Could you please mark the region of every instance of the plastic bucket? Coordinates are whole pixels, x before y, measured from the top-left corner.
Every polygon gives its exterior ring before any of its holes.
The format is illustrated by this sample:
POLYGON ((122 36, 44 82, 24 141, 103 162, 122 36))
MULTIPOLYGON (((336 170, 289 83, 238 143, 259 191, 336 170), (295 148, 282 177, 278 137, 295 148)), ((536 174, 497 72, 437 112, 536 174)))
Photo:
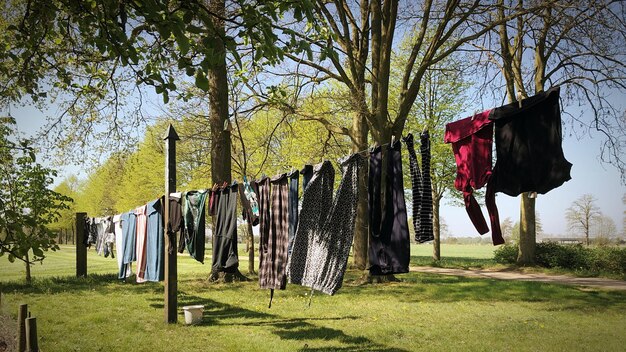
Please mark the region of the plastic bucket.
POLYGON ((185 319, 185 324, 190 325, 201 323, 203 315, 204 305, 194 305, 192 306, 185 306, 183 307, 185 319))

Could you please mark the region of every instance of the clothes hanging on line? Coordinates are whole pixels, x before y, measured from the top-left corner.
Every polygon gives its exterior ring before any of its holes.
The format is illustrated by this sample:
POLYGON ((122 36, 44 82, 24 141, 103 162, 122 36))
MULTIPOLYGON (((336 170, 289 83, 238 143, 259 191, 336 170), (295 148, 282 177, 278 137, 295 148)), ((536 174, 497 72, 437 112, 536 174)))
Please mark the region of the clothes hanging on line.
POLYGON ((516 196, 524 192, 535 192, 544 194, 571 179, 570 173, 572 164, 565 159, 562 147, 561 115, 559 102, 560 88, 556 87, 521 101, 521 108, 518 102, 505 105, 492 110, 489 119, 495 122, 495 135, 497 160, 493 171, 494 187, 495 192, 502 192, 511 196, 516 196))
POLYGON ((122 213, 117 215, 113 216, 114 229, 115 235, 115 246, 117 255, 118 267, 118 279, 124 279, 130 276, 132 273, 130 266, 123 263, 124 255, 124 242, 123 238, 122 217, 122 213))
POLYGON ((168 253, 172 254, 173 249, 176 242, 176 233, 180 231, 183 223, 182 218, 182 194, 183 193, 179 192, 169 194, 169 219, 167 227, 168 243, 168 253))
POLYGON ((312 177, 313 173, 313 166, 308 164, 306 164, 300 172, 303 178, 303 182, 302 185, 303 191, 307 186, 312 177))
MULTIPOLYGON (((288 196, 288 179, 286 174, 280 174, 269 180, 266 178, 259 185, 259 190, 265 196, 268 192, 271 203, 264 199, 264 206, 270 205, 270 212, 269 231, 264 231, 260 246, 259 255, 259 283, 261 288, 270 289, 277 289, 284 290, 286 286, 286 268, 288 257, 288 233, 289 229, 288 196)), ((261 216, 269 214, 266 211, 265 214, 261 213, 261 216)))
POLYGON ((370 209, 369 210, 370 227, 369 242, 369 270, 372 275, 382 275, 408 272, 410 256, 410 242, 404 192, 400 141, 396 141, 387 147, 387 164, 386 183, 384 209, 381 204, 382 150, 380 146, 374 148, 370 153, 369 187, 368 192, 370 209))
MULTIPOLYGON (((198 261, 204 263, 206 230, 205 215, 205 204, 209 192, 206 190, 200 190, 198 191, 191 191, 183 193, 184 202, 183 206, 184 228, 180 238, 178 250, 181 254, 186 246, 190 255, 198 261)), ((213 196, 217 196, 216 192, 211 192, 213 196)))
POLYGON ((290 283, 302 285, 303 279, 305 275, 307 262, 309 262, 312 254, 309 251, 314 247, 314 241, 318 240, 321 229, 325 221, 332 204, 332 196, 335 172, 330 161, 325 161, 311 167, 311 176, 307 182, 302 197, 302 205, 295 237, 293 242, 292 251, 288 264, 287 275, 290 283))
POLYGON ((136 271, 136 280, 139 284, 145 282, 146 264, 146 248, 147 226, 147 206, 143 205, 135 209, 134 213, 136 217, 136 258, 137 262, 136 271))
POLYGON ((155 282, 164 280, 164 238, 163 217, 162 213, 163 209, 163 197, 146 204, 147 213, 147 217, 145 253, 145 272, 144 279, 147 281, 153 281, 155 282))
POLYGON ((433 226, 433 213, 432 188, 430 170, 430 141, 428 131, 426 131, 420 135, 421 140, 420 151, 422 161, 421 166, 421 170, 414 147, 414 136, 410 133, 403 138, 409 154, 409 162, 412 185, 412 192, 413 214, 412 221, 415 233, 415 240, 419 243, 423 243, 434 239, 433 226))
POLYGON ((259 221, 259 214, 258 203, 256 195, 247 181, 247 178, 244 177, 244 182, 239 185, 239 191, 240 201, 242 205, 242 216, 244 221, 248 221, 252 226, 258 225, 259 221))
POLYGON ((298 222, 298 204, 299 182, 299 178, 300 174, 299 170, 296 170, 287 175, 289 182, 288 207, 288 219, 289 223, 288 238, 288 255, 290 255, 292 251, 293 241, 295 234, 298 222))
POLYGON ((137 235, 136 216, 134 211, 130 211, 121 215, 122 225, 123 252, 117 254, 123 257, 122 261, 124 265, 128 265, 130 268, 130 263, 136 261, 136 239, 137 235))
POLYGON ((223 272, 231 273, 237 271, 239 263, 237 245, 237 195, 239 186, 235 181, 233 184, 217 190, 214 192, 219 192, 218 201, 216 208, 215 229, 213 233, 212 250, 212 273, 223 272))
POLYGON ((474 190, 487 186, 485 201, 490 217, 493 244, 496 245, 504 243, 501 232, 498 212, 495 201, 495 191, 493 186, 492 157, 493 124, 488 118, 492 110, 486 110, 481 113, 447 124, 444 139, 444 143, 451 143, 457 167, 457 176, 454 184, 456 189, 463 193, 465 207, 470 219, 477 231, 481 234, 487 233, 489 229, 481 211, 480 207, 473 194, 474 190))

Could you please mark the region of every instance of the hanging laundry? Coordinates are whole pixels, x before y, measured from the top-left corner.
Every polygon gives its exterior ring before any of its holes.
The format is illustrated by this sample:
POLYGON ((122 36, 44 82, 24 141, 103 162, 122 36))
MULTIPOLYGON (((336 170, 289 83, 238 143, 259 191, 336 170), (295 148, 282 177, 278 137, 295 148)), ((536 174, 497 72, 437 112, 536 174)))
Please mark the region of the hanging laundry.
POLYGON ((288 216, 289 224, 289 234, 288 255, 290 255, 292 251, 293 241, 295 234, 298 222, 298 203, 299 181, 299 172, 300 171, 296 170, 288 174, 289 182, 288 208, 289 212, 288 216))
POLYGON ((153 281, 155 282, 164 280, 164 238, 163 217, 162 213, 163 209, 163 198, 160 198, 147 204, 147 224, 146 231, 145 274, 144 279, 147 281, 153 281))
POLYGON ((137 272, 136 279, 138 283, 145 282, 146 264, 146 249, 147 227, 147 206, 143 205, 135 209, 134 213, 136 217, 136 248, 137 272))
POLYGON ((259 262, 262 263, 262 257, 265 251, 267 253, 267 245, 269 236, 271 216, 270 185, 270 180, 266 176, 261 179, 251 184, 258 197, 259 209, 259 236, 260 234, 259 262))
POLYGON ((136 261, 136 245, 137 231, 136 216, 133 210, 123 214, 122 215, 122 224, 123 246, 123 264, 128 265, 130 270, 130 263, 136 261))
POLYGON ((432 222, 432 188, 430 176, 430 145, 429 140, 421 145, 425 148, 420 148, 422 156, 422 172, 420 167, 414 147, 414 136, 410 133, 403 138, 409 154, 410 172, 412 184, 412 191, 413 213, 412 221, 415 233, 415 242, 422 243, 433 240, 434 236, 432 222), (424 218, 424 222, 422 225, 422 218, 424 218))
POLYGON ((182 193, 179 192, 175 193, 171 193, 169 196, 169 219, 167 227, 168 243, 168 253, 172 254, 174 246, 176 239, 176 233, 179 232, 182 226, 182 193))
POLYGON ((101 256, 104 255, 105 231, 108 226, 106 218, 98 217, 94 219, 95 224, 96 236, 95 249, 97 254, 101 256))
POLYGON ((314 166, 306 164, 308 165, 304 165, 303 169, 299 171, 303 177, 303 186, 302 184, 303 191, 306 188, 312 177, 313 173, 313 167, 314 166))
MULTIPOLYGON (((296 261, 305 261, 300 283, 304 286, 332 295, 341 288, 353 239, 359 188, 358 183, 365 169, 365 158, 359 154, 354 154, 339 162, 344 173, 339 186, 329 208, 318 208, 313 204, 307 201, 308 205, 305 212, 304 204, 306 196, 313 195, 310 199, 315 200, 315 192, 318 188, 314 186, 315 175, 311 180, 303 198, 303 210, 300 217, 310 216, 315 219, 319 216, 314 211, 323 214, 323 222, 315 223, 308 221, 304 222, 313 226, 298 232, 296 236, 303 236, 303 239, 298 239, 300 244, 307 243, 308 247, 306 251, 298 253, 302 246, 295 246, 290 259, 290 266, 303 267, 296 261)), ((332 198, 332 183, 325 183, 321 177, 321 185, 330 190, 332 198)))
POLYGON ((118 279, 124 279, 130 275, 130 271, 128 266, 123 263, 123 250, 124 252, 122 221, 122 213, 117 215, 113 216, 114 229, 115 237, 115 246, 117 255, 118 267, 118 279))
POLYGON ((215 220, 215 230, 213 234, 212 261, 212 274, 220 272, 227 272, 232 273, 237 271, 239 264, 237 246, 237 194, 239 188, 236 182, 219 190, 219 203, 217 206, 217 214, 215 220))
POLYGON ((179 244, 179 251, 181 254, 185 245, 190 255, 198 261, 204 264, 206 230, 205 217, 205 204, 209 192, 206 190, 193 191, 185 192, 183 196, 184 200, 183 209, 184 223, 184 227, 179 244))
MULTIPOLYGON (((403 183, 402 163, 400 151, 401 147, 400 142, 396 141, 387 147, 387 164, 386 183, 384 209, 381 204, 382 151, 380 146, 373 149, 370 153, 369 187, 368 191, 370 210, 369 260, 370 264, 369 270, 372 275, 381 275, 408 272, 410 256, 410 243, 403 183)), ((425 217, 421 217, 422 222, 425 217)))
POLYGON ((103 240, 104 250, 104 256, 107 257, 111 254, 111 258, 114 258, 113 249, 115 242, 115 236, 113 218, 112 216, 107 216, 105 222, 105 232, 103 240))
POLYGON ((421 198, 422 204, 420 208, 420 233, 416 235, 418 242, 426 242, 434 239, 433 226, 433 209, 432 186, 431 175, 430 171, 431 157, 429 132, 426 129, 420 136, 420 149, 422 165, 421 173, 422 179, 422 185, 421 189, 422 193, 421 198))
POLYGON ((258 224, 259 208, 257 196, 253 189, 248 181, 246 175, 243 178, 243 192, 241 192, 241 185, 240 188, 240 193, 244 195, 251 211, 251 215, 250 219, 252 219, 252 225, 255 226, 258 224))
POLYGON ((84 233, 84 238, 83 243, 88 249, 93 244, 97 243, 97 226, 95 220, 95 218, 91 217, 84 217, 84 225, 83 229, 84 233))
POLYGON ((248 221, 252 226, 256 226, 259 222, 259 216, 258 203, 254 192, 244 176, 244 183, 239 184, 239 191, 240 201, 242 205, 242 212, 243 220, 248 221), (251 202, 254 202, 254 208, 253 206, 251 202))
POLYGON ((289 259, 287 274, 290 283, 298 284, 302 285, 307 263, 312 254, 309 253, 320 236, 321 229, 325 222, 332 204, 333 190, 335 171, 330 161, 326 161, 311 167, 311 176, 303 192, 302 199, 302 203, 297 230, 293 242, 292 253, 289 259))
POLYGON ((451 143, 457 167, 457 176, 455 180, 455 188, 463 193, 465 207, 470 219, 477 231, 481 234, 486 234, 489 230, 479 205, 474 196, 473 191, 487 185, 485 201, 489 214, 492 230, 492 243, 496 245, 504 243, 501 232, 498 212, 495 201, 495 194, 492 181, 492 156, 493 124, 488 118, 491 112, 489 109, 481 113, 447 124, 444 139, 445 143, 451 143))
POLYGON ((562 147, 561 114, 559 103, 560 87, 556 87, 547 91, 539 93, 534 96, 521 101, 521 109, 518 102, 509 104, 495 109, 491 112, 489 119, 495 122, 495 133, 497 160, 493 172, 494 188, 496 192, 502 192, 511 196, 516 196, 524 192, 535 192, 544 194, 571 179, 570 173, 572 164, 565 159, 562 147))
MULTIPOLYGON (((270 289, 279 289, 284 290, 286 286, 286 268, 288 256, 288 233, 289 229, 288 220, 288 179, 285 173, 274 177, 269 182, 271 185, 271 213, 269 230, 266 238, 261 238, 260 251, 259 283, 261 288, 270 289)), ((268 183, 266 180, 262 187, 264 188, 260 193, 264 193, 268 183)))

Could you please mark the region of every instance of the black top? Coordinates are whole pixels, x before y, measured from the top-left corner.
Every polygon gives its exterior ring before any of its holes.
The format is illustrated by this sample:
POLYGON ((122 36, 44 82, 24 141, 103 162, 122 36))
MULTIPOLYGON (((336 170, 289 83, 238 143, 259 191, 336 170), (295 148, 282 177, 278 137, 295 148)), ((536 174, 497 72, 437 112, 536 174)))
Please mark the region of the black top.
POLYGON ((561 116, 559 102, 559 86, 523 100, 521 109, 518 102, 512 103, 492 110, 489 119, 495 121, 495 136, 497 159, 493 172, 492 179, 495 185, 495 191, 504 193, 511 196, 516 196, 524 192, 532 191, 544 194, 571 179, 570 172, 572 164, 565 159, 562 148, 561 116))

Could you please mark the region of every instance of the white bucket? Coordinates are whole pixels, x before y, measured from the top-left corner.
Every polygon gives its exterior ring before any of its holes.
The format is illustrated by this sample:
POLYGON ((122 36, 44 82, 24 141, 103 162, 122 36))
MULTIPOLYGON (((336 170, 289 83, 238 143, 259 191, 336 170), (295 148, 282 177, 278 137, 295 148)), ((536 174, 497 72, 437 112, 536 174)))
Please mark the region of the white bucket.
POLYGON ((201 322, 202 320, 203 315, 204 305, 194 305, 192 306, 185 306, 183 307, 185 319, 185 323, 188 325, 197 324, 201 322))

